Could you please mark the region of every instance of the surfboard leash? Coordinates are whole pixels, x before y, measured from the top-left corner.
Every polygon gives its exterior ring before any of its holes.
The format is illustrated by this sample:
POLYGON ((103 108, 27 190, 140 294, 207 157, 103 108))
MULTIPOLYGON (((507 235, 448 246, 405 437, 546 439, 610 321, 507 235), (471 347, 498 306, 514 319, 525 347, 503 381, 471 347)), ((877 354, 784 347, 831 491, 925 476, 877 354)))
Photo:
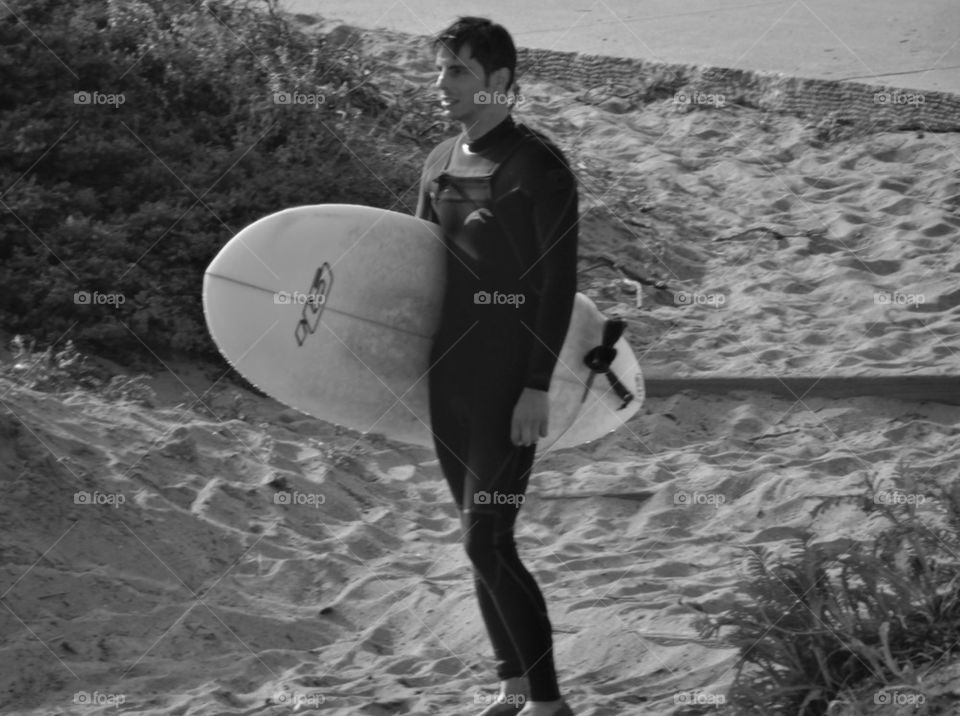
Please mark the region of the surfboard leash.
POLYGON ((584 402, 591 388, 596 375, 600 373, 605 374, 613 390, 622 402, 618 409, 623 409, 634 399, 634 395, 626 388, 613 371, 611 366, 617 355, 615 345, 625 331, 626 323, 622 318, 605 319, 601 344, 588 351, 584 358, 584 362, 591 370, 581 402, 584 402))

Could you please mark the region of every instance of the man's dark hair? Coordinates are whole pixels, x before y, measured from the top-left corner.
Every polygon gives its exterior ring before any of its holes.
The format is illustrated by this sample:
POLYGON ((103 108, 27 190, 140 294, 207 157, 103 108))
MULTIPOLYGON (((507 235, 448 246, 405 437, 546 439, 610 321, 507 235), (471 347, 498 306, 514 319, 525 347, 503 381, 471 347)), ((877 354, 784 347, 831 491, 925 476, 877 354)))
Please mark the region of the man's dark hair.
POLYGON ((501 68, 507 68, 509 72, 509 80, 505 89, 510 89, 514 82, 517 59, 516 47, 509 33, 503 26, 485 18, 475 17, 461 17, 435 37, 433 43, 434 50, 444 47, 454 54, 458 54, 464 45, 469 45, 474 59, 483 67, 486 81, 491 73, 501 68))

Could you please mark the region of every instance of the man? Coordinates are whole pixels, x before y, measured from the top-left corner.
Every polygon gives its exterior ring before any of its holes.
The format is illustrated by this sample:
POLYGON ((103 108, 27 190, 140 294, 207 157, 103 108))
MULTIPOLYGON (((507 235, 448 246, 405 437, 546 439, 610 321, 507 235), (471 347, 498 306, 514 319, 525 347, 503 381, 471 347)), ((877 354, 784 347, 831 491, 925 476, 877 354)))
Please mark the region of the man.
POLYGON ((473 565, 480 609, 493 646, 501 688, 496 701, 480 716, 573 716, 560 697, 553 659, 551 627, 540 589, 517 555, 513 530, 530 475, 538 438, 547 435, 550 378, 566 334, 575 296, 578 225, 577 184, 561 152, 546 137, 514 122, 510 114, 515 95, 516 49, 506 29, 482 18, 463 17, 435 39, 439 94, 446 115, 462 125, 462 133, 441 143, 426 159, 416 216, 441 224, 448 249, 446 294, 429 373, 431 423, 440 464, 460 511, 465 550, 473 565))

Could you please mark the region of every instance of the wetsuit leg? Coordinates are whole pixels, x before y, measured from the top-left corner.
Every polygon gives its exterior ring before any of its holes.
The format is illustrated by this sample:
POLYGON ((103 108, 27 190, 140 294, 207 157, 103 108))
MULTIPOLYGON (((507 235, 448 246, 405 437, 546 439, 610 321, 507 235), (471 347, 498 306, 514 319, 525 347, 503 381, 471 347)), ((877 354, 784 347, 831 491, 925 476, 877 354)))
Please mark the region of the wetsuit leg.
POLYGON ((538 585, 519 559, 514 538, 514 526, 527 486, 535 453, 535 446, 517 447, 509 439, 510 417, 519 392, 516 381, 505 375, 491 385, 482 386, 475 382, 448 383, 439 371, 431 384, 431 411, 438 456, 460 511, 464 546, 474 568, 475 582, 481 612, 497 658, 497 673, 500 680, 525 675, 529 680, 532 700, 551 701, 559 698, 552 648, 552 631, 543 597, 538 585))
POLYGON ((531 700, 552 701, 560 698, 552 650, 552 630, 543 596, 533 577, 523 565, 516 550, 513 528, 514 517, 505 510, 481 507, 462 514, 465 548, 475 569, 475 584, 481 612, 496 655, 498 676, 501 680, 524 675, 529 679, 531 700))

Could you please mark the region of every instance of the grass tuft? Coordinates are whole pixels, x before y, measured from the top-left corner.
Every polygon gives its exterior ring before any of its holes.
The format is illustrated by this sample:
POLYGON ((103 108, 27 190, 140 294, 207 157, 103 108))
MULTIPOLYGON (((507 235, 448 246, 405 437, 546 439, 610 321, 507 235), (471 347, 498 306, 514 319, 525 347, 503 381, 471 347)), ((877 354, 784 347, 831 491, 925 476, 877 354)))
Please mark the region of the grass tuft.
POLYGON ((928 710, 947 703, 944 696, 924 692, 924 676, 950 663, 960 648, 960 485, 945 486, 923 476, 914 477, 901 462, 895 473, 895 488, 884 490, 878 480, 866 480, 864 493, 825 500, 815 513, 840 501, 854 502, 878 530, 873 541, 848 541, 841 546, 818 543, 810 533, 791 545, 787 554, 775 555, 763 547, 746 547, 744 595, 733 608, 721 614, 701 618, 698 626, 703 637, 721 636, 728 644, 737 647, 741 653, 727 703, 734 714, 818 716, 836 712, 842 704, 859 704, 859 708, 904 703, 911 693, 914 705, 928 710))

